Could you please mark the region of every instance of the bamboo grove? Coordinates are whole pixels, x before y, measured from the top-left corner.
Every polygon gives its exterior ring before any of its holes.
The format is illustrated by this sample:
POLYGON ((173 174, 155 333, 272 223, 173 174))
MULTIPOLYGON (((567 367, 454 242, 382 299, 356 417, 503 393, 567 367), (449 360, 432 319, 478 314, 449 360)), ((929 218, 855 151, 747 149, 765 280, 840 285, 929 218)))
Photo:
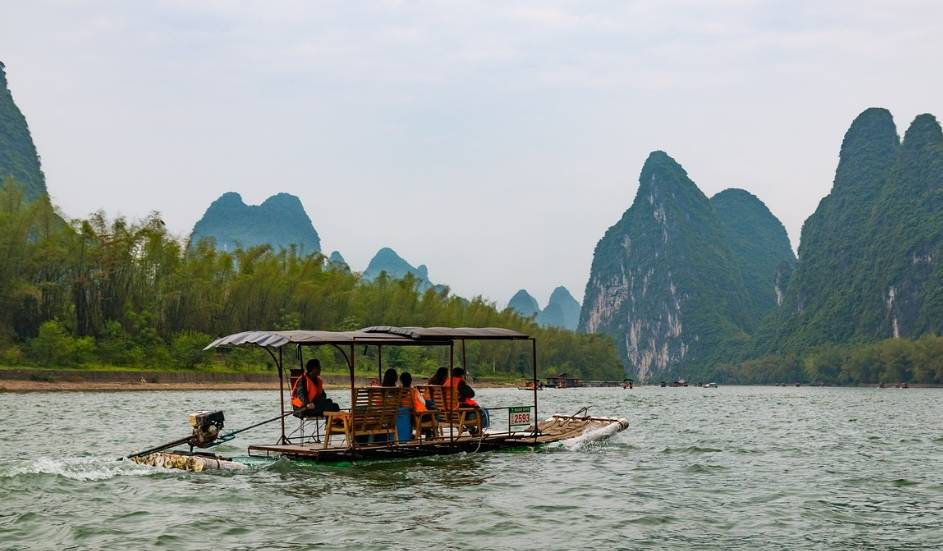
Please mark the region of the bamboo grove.
MULTIPOLYGON (((329 264, 321 254, 302 256, 291 250, 276 250, 264 246, 224 253, 206 241, 190 247, 170 235, 156 212, 139 222, 108 218, 101 211, 84 220, 65 222, 46 196, 28 203, 17 183, 7 179, 0 188, 0 364, 75 367, 92 365, 166 368, 190 368, 222 364, 237 368, 265 363, 264 355, 248 352, 208 355, 201 350, 214 336, 257 328, 347 330, 373 325, 492 326, 515 328, 538 337, 541 372, 566 371, 588 378, 622 378, 622 369, 613 343, 607 337, 539 327, 534 322, 477 297, 469 301, 440 290, 417 291, 414 280, 385 278, 368 283, 344 268, 329 264)), ((470 345, 467 351, 469 367, 498 375, 530 373, 529 350, 507 343, 470 345)), ((394 351, 385 361, 421 372, 433 369, 443 361, 432 351, 394 351)))

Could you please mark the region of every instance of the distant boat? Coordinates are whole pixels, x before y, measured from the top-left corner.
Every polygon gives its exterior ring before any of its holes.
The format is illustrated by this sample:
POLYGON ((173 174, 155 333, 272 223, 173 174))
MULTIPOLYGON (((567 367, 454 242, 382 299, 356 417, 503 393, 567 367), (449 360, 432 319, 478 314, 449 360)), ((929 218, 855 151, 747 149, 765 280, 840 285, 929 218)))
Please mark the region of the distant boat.
POLYGON ((585 387, 586 385, 578 378, 572 377, 565 373, 561 373, 547 378, 544 386, 548 388, 554 388, 559 389, 585 387))
POLYGON ((717 383, 713 382, 709 383, 703 384, 704 388, 718 388, 718 387, 717 383))
MULTIPOLYGON (((534 389, 534 381, 529 379, 524 379, 517 387, 518 390, 533 391, 534 389)), ((537 390, 541 391, 544 390, 544 386, 543 382, 537 380, 537 390)))

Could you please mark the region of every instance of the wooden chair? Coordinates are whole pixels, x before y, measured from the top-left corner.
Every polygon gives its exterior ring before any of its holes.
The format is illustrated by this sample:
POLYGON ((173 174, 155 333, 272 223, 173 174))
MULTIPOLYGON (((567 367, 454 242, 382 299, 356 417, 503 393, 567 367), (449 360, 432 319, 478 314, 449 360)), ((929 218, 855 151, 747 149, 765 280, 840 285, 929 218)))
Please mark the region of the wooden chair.
MULTIPOLYGON (((429 410, 422 412, 417 412, 413 409, 412 418, 412 426, 415 432, 415 438, 421 441, 423 438, 423 434, 430 431, 436 437, 441 437, 441 428, 438 422, 438 418, 436 410, 429 410)), ((419 390, 424 399, 431 400, 430 395, 428 392, 428 387, 416 386, 417 390, 419 390)), ((410 394, 404 392, 403 407, 413 408, 410 394)))
MULTIPOLYGON (((436 416, 439 424, 446 424, 452 427, 458 427, 458 435, 461 436, 465 432, 471 433, 470 428, 477 428, 479 434, 483 430, 481 413, 475 408, 460 407, 457 388, 434 385, 419 387, 427 398, 433 400, 436 406, 436 416)), ((441 434, 441 426, 438 433, 441 434)))
POLYGON ((349 411, 339 412, 325 412, 326 421, 324 447, 329 447, 332 434, 343 434, 350 448, 356 446, 356 437, 379 435, 393 435, 392 439, 387 438, 390 445, 396 441, 396 421, 402 401, 403 389, 391 387, 367 387, 355 389, 353 402, 349 411))

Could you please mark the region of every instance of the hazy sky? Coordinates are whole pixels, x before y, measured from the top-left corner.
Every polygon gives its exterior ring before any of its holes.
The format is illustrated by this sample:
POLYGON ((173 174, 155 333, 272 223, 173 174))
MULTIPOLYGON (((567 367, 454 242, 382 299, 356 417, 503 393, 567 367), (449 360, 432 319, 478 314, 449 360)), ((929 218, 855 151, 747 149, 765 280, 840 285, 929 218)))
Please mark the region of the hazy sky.
POLYGON ((53 198, 70 217, 100 209, 136 218, 158 209, 173 232, 185 237, 211 201, 226 191, 238 191, 249 204, 282 190, 300 196, 328 251, 338 248, 358 271, 381 246, 390 245, 413 264, 427 263, 432 281, 446 283, 463 296, 482 294, 503 306, 517 288, 527 287, 543 306, 551 290, 562 283, 581 299, 597 241, 632 203, 642 163, 651 150, 666 149, 709 196, 727 187, 742 187, 759 196, 784 223, 796 247, 802 223, 830 188, 842 136, 855 115, 871 105, 890 108, 901 132, 919 112, 943 113, 943 2, 700 2, 230 2, 0 1, 0 61, 4 61, 15 99, 29 120, 53 198))

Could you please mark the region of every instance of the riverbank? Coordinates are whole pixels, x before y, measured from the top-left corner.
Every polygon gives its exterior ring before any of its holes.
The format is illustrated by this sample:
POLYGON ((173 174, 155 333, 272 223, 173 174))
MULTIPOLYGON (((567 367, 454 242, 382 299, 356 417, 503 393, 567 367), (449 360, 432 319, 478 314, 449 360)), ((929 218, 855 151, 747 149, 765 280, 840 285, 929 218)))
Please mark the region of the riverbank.
MULTIPOLYGON (((0 392, 101 391, 144 391, 177 390, 221 391, 232 390, 278 390, 278 380, 275 373, 211 371, 102 370, 90 370, 68 369, 59 370, 35 368, 0 368, 0 392)), ((349 377, 329 374, 323 376, 326 388, 345 388, 349 386, 349 377)), ((364 378, 358 378, 357 384, 368 384, 364 378)))
POLYGON ((2 380, 0 384, 0 392, 13 392, 17 393, 32 392, 89 392, 102 391, 106 392, 131 391, 222 391, 245 390, 278 390, 278 383, 250 383, 242 382, 186 383, 110 382, 66 381, 44 382, 40 381, 2 380))

